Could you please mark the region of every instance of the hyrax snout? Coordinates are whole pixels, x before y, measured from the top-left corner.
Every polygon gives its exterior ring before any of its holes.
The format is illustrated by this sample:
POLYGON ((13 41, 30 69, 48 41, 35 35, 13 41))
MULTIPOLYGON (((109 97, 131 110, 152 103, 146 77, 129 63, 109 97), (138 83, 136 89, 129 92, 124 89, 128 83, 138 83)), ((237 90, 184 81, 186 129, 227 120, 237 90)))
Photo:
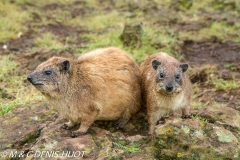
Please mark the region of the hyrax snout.
POLYGON ((179 61, 165 53, 161 52, 150 56, 141 64, 140 68, 142 83, 142 89, 144 101, 147 107, 149 126, 150 124, 149 130, 149 134, 153 135, 155 126, 160 118, 163 118, 166 114, 173 113, 175 110, 182 109, 182 118, 190 118, 190 106, 192 91, 191 83, 186 73, 188 68, 188 64, 184 63, 180 63, 179 61))
POLYGON ((133 114, 135 114, 139 109, 141 105, 141 95, 140 72, 138 66, 130 56, 120 49, 111 47, 109 48, 101 48, 82 55, 77 59, 71 59, 59 57, 53 57, 39 65, 27 78, 49 101, 51 105, 57 109, 63 116, 69 120, 69 122, 63 125, 63 128, 70 129, 77 123, 81 123, 80 128, 76 131, 71 133, 73 137, 86 133, 89 127, 96 120, 115 120, 119 119, 117 128, 121 128, 126 124, 133 114))

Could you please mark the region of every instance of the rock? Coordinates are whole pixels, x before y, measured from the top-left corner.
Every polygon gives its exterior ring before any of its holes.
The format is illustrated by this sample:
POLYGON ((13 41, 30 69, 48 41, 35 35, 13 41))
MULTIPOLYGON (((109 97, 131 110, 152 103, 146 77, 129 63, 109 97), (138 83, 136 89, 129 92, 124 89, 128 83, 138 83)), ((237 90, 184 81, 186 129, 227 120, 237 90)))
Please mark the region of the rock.
POLYGON ((239 141, 235 135, 231 132, 222 127, 218 127, 212 124, 195 120, 194 119, 190 120, 175 119, 173 120, 169 120, 163 125, 158 125, 156 129, 157 138, 157 142, 155 143, 156 157, 159 159, 180 159, 178 158, 185 159, 226 159, 235 157, 237 158, 240 151, 239 145, 239 141))
POLYGON ((205 121, 190 119, 183 119, 171 116, 165 119, 165 123, 159 124, 156 128, 156 141, 151 141, 151 137, 145 134, 148 128, 145 116, 139 113, 129 122, 130 130, 124 129, 121 131, 117 130, 111 131, 114 121, 109 121, 95 122, 89 129, 87 134, 74 138, 69 137, 71 132, 79 128, 79 124, 71 130, 64 130, 61 127, 65 121, 58 113, 53 110, 46 104, 42 102, 38 102, 18 107, 1 117, 0 130, 0 153, 7 152, 8 154, 16 153, 16 157, 30 159, 53 159, 53 157, 59 159, 85 159, 89 160, 96 159, 127 159, 131 160, 138 159, 230 159, 234 157, 237 159, 240 153, 239 130, 240 122, 239 111, 229 108, 218 108, 209 106, 201 110, 197 115, 207 119, 205 121))
POLYGON ((31 146, 39 136, 39 130, 40 132, 39 124, 41 124, 53 114, 54 114, 45 104, 41 103, 42 104, 29 104, 29 106, 21 107, 19 107, 9 112, 1 117, 0 120, 3 123, 0 123, 0 131, 1 135, 0 144, 2 144, 0 149, 4 149, 13 148, 17 149, 21 148, 25 145, 31 146), (31 118, 33 117, 44 117, 44 118, 40 120, 35 120, 31 118), (29 107, 31 106, 36 106, 34 107, 29 107), (34 110, 31 109, 34 108, 34 110))
MULTIPOLYGON (((98 124, 95 124, 90 127, 88 133, 84 135, 75 138, 71 138, 70 135, 71 131, 75 130, 79 127, 79 125, 75 127, 70 131, 61 128, 65 120, 54 111, 46 104, 41 102, 36 104, 30 104, 26 106, 20 106, 11 111, 0 118, 1 123, 0 126, 0 145, 1 143, 0 153, 7 150, 8 154, 16 152, 16 156, 31 159, 52 159, 52 156, 56 156, 59 159, 65 159, 74 154, 78 156, 79 157, 71 157, 71 159, 94 159, 119 158, 123 157, 128 158, 134 158, 136 153, 140 151, 141 146, 144 144, 149 141, 147 138, 140 135, 130 136, 125 135, 121 132, 116 132, 112 133, 105 129, 99 128, 98 124)), ((148 158, 153 156, 151 155, 144 155, 145 151, 136 155, 136 157, 144 157, 148 158)), ((108 123, 104 120, 104 124, 108 125, 113 123, 108 123)), ((146 151, 150 152, 147 148, 146 151)))
POLYGON ((141 46, 142 41, 141 37, 142 37, 143 30, 142 27, 142 23, 140 22, 133 22, 135 23, 126 24, 124 28, 123 32, 120 37, 120 38, 122 41, 125 47, 126 46, 133 46, 131 47, 141 46))
POLYGON ((240 130, 240 112, 234 109, 227 107, 217 107, 209 106, 199 111, 199 116, 206 118, 209 122, 214 123, 218 125, 222 126, 232 131, 236 131, 240 137, 240 134, 238 133, 240 130))

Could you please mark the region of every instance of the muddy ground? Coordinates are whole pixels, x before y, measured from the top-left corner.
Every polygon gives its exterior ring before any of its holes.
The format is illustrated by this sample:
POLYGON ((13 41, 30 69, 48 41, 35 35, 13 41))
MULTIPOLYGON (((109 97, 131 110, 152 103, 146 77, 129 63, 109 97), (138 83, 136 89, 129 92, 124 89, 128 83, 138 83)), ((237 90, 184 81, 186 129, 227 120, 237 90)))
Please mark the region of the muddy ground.
MULTIPOLYGON (((143 21, 141 26, 143 35, 133 29, 134 39, 126 40, 131 46, 124 46, 125 41, 121 41, 121 34, 117 35, 120 47, 126 50, 132 55, 136 54, 131 50, 141 50, 144 44, 142 40, 146 34, 146 26, 169 28, 175 37, 171 44, 167 44, 160 39, 154 40, 150 46, 159 51, 166 49, 166 45, 171 49, 173 55, 190 64, 189 75, 194 87, 194 94, 192 112, 193 120, 183 120, 178 117, 174 118, 168 117, 164 124, 158 126, 156 132, 158 136, 156 143, 152 143, 147 134, 148 125, 144 108, 126 126, 123 130, 117 131, 114 127, 114 122, 95 122, 86 135, 73 139, 69 138, 69 131, 59 129, 65 120, 54 110, 48 105, 45 99, 16 107, 1 117, 0 144, 0 151, 24 151, 25 155, 18 159, 25 159, 27 154, 31 151, 56 150, 85 151, 84 159, 210 159, 218 157, 222 159, 238 159, 240 155, 240 87, 240 43, 234 40, 238 35, 227 33, 224 38, 218 35, 201 35, 200 39, 193 36, 180 37, 179 33, 183 31, 197 37, 198 31, 208 28, 214 22, 220 22, 228 25, 237 26, 240 20, 237 3, 226 3, 226 7, 219 1, 212 1, 217 6, 213 11, 203 8, 199 9, 194 13, 186 13, 190 18, 194 14, 202 15, 200 19, 188 21, 180 17, 191 4, 186 1, 167 2, 163 8, 155 2, 149 1, 145 3, 127 1, 118 5, 116 1, 97 1, 97 5, 89 5, 89 1, 74 1, 68 4, 50 2, 42 6, 35 5, 32 1, 20 4, 13 0, 10 2, 31 13, 31 19, 23 23, 28 29, 19 38, 11 39, 0 43, 0 57, 11 54, 21 70, 14 74, 25 75, 34 70, 36 66, 54 55, 68 57, 80 56, 82 50, 92 50, 91 44, 96 43, 87 35, 103 35, 114 29, 123 31, 125 22, 122 20, 120 29, 111 23, 102 29, 94 30, 83 24, 70 26, 64 19, 57 20, 54 10, 67 11, 70 19, 96 16, 99 12, 103 14, 109 14, 113 12, 118 12, 120 16, 130 17, 132 22, 143 21), (45 32, 49 32, 55 36, 60 43, 65 44, 62 49, 53 49, 40 47, 35 44, 35 39, 45 32), (236 14, 232 14, 229 10, 236 10, 236 14), (6 44, 8 49, 2 48, 6 44), (154 20, 148 21, 153 16, 154 20), (236 84, 233 88, 231 83, 236 84)), ((144 58, 153 53, 146 53, 146 55, 136 60, 140 63, 144 58)), ((32 154, 29 159, 41 159, 32 154)), ((108 45, 115 45, 110 43, 97 47, 104 47, 108 45)), ((24 85, 30 85, 26 80, 24 85)), ((107 35, 105 39, 111 39, 107 35)), ((67 159, 62 157, 58 159, 67 159)), ((236 32, 240 31, 239 27, 236 32)))

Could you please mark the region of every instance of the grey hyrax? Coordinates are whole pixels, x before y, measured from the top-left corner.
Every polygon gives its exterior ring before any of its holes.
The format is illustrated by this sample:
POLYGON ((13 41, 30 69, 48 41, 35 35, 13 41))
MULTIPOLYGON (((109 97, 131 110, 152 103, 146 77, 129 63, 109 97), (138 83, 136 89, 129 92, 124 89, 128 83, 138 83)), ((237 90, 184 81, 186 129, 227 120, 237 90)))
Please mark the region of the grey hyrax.
POLYGON ((53 57, 39 65, 27 78, 49 101, 51 105, 59 111, 63 116, 70 121, 62 126, 65 129, 71 129, 76 123, 81 123, 80 128, 76 131, 72 132, 72 138, 80 135, 86 133, 91 124, 96 120, 115 120, 119 119, 117 122, 117 129, 123 127, 128 122, 132 115, 138 111, 141 105, 141 92, 140 71, 138 66, 132 58, 122 50, 111 47, 109 48, 101 48, 82 55, 77 59, 70 59, 59 57, 53 57))
POLYGON ((157 53, 149 57, 141 64, 140 68, 142 83, 142 90, 145 104, 147 107, 149 127, 149 134, 153 135, 155 126, 160 118, 163 118, 166 114, 171 113, 178 109, 182 109, 182 118, 191 118, 190 113, 190 106, 192 91, 191 83, 188 77, 185 72, 186 72, 188 68, 188 64, 184 63, 180 63, 179 61, 165 53, 157 53))

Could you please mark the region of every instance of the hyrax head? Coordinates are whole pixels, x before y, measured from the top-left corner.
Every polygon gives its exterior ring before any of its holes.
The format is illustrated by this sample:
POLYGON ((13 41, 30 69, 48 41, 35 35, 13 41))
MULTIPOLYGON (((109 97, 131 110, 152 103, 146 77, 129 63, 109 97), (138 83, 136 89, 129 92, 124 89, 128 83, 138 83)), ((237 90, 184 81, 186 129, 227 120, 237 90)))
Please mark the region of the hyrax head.
POLYGON ((188 67, 188 64, 184 63, 174 62, 168 62, 162 61, 164 62, 159 62, 158 60, 154 60, 152 62, 152 66, 153 68, 156 72, 155 83, 156 81, 156 91, 161 92, 163 92, 167 94, 171 94, 179 92, 182 90, 183 78, 183 73, 187 71, 188 67))
POLYGON ((70 61, 64 58, 58 57, 53 57, 51 58, 45 62, 41 63, 27 78, 30 83, 36 87, 39 91, 45 95, 52 96, 54 96, 54 93, 59 92, 60 92, 63 85, 67 83, 66 80, 68 76, 70 69, 70 61))

